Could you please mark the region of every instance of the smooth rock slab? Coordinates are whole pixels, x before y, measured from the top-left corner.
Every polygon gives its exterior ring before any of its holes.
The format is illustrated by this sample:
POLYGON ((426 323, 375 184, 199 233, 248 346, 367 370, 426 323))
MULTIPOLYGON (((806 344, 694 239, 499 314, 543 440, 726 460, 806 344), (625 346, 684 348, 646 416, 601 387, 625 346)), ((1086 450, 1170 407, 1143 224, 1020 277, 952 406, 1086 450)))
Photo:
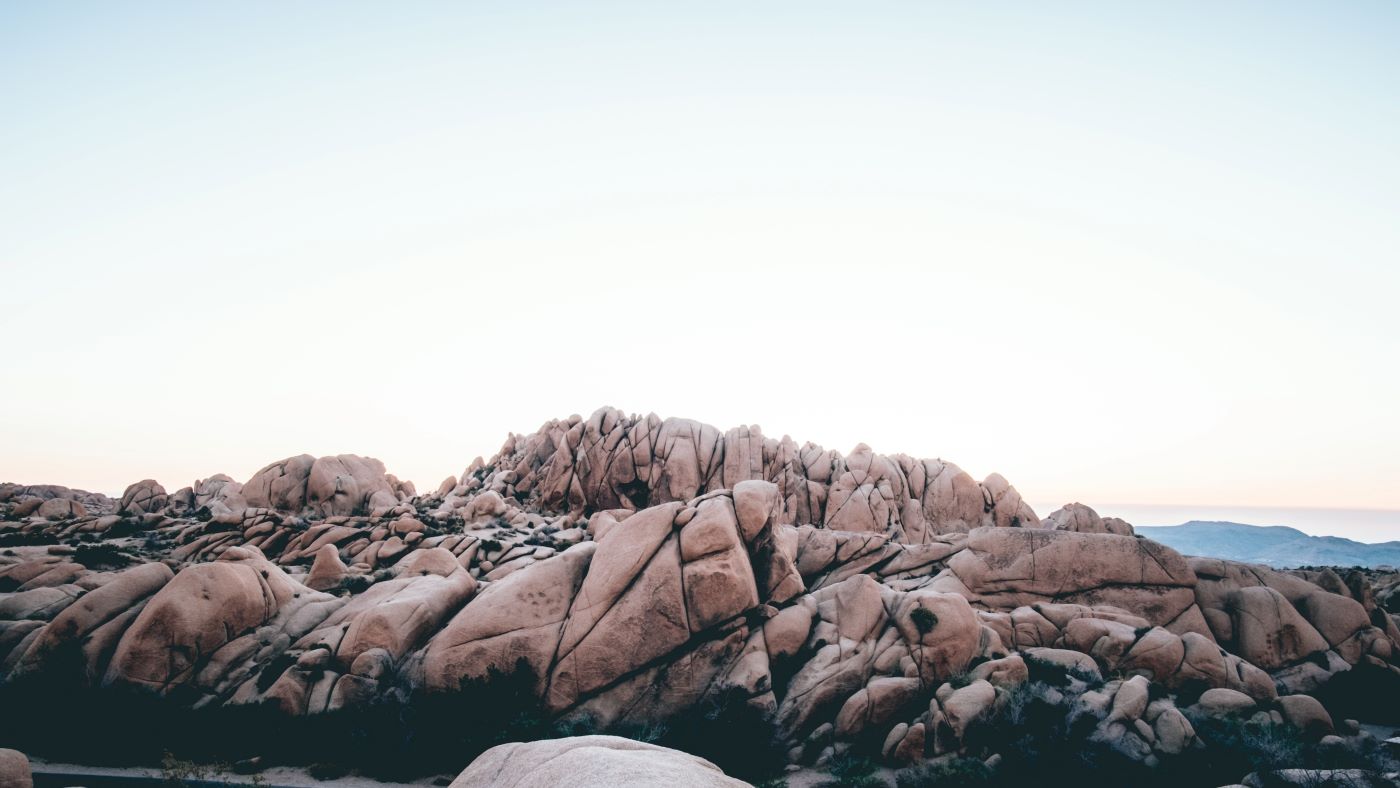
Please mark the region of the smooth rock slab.
POLYGON ((554 788, 559 785, 574 788, 611 788, 668 786, 672 788, 707 787, 739 788, 748 784, 728 777, 716 766, 708 761, 676 750, 614 736, 584 736, 579 737, 500 745, 486 751, 453 781, 450 788, 554 788))

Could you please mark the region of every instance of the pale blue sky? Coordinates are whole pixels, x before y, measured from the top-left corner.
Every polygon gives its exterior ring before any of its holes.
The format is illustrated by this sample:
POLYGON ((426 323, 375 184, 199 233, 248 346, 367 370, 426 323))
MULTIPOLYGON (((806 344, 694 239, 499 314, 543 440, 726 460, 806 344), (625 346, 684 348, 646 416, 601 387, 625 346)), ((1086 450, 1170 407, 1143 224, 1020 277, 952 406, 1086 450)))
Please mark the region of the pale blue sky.
POLYGON ((1032 500, 1233 505, 1398 508, 1400 226, 1400 7, 1392 3, 630 3, 1 3, 0 10, 0 323, 9 373, 0 392, 0 479, 114 490, 149 475, 174 488, 222 470, 241 478, 280 455, 350 451, 376 456, 425 487, 543 420, 608 404, 731 425, 746 423, 846 450, 855 443, 956 461, 979 477, 1000 470, 1032 500))

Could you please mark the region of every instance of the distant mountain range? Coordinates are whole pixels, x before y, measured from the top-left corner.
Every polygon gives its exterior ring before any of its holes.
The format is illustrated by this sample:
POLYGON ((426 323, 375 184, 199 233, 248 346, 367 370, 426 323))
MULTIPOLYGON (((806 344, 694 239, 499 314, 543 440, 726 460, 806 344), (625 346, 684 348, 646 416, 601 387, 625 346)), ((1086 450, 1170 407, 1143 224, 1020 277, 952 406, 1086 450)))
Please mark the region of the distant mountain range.
POLYGON ((1255 563, 1262 563, 1281 568, 1318 565, 1374 567, 1383 565, 1400 566, 1400 540, 1370 544, 1339 537, 1309 535, 1296 529, 1284 526, 1258 526, 1227 522, 1192 521, 1181 525, 1171 526, 1144 526, 1134 528, 1138 534, 1169 546, 1183 554, 1213 557, 1255 563))

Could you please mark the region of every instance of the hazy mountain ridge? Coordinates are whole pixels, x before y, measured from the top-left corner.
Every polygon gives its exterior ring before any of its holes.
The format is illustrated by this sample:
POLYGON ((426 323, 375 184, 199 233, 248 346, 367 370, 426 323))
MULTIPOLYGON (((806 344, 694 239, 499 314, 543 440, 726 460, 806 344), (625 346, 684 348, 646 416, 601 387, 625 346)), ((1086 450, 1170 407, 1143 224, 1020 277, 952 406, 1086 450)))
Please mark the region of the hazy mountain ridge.
POLYGON ((1187 555, 1207 556, 1281 567, 1313 566, 1320 565, 1375 567, 1385 565, 1400 566, 1400 541, 1365 543, 1335 536, 1313 536, 1288 526, 1260 526, 1229 522, 1207 521, 1191 521, 1177 526, 1140 526, 1135 529, 1138 534, 1165 544, 1187 555))

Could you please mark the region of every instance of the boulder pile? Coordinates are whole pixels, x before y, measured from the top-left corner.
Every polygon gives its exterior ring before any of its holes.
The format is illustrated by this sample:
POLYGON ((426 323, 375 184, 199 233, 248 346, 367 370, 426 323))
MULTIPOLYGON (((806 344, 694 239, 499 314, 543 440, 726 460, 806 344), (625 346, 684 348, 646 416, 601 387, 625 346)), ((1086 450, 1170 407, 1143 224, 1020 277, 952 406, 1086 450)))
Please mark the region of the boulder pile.
MULTIPOLYGON (((1132 525, 1075 502, 1041 519, 998 474, 979 482, 950 462, 876 453, 862 444, 848 456, 744 426, 724 432, 689 420, 631 416, 607 408, 508 439, 499 453, 422 495, 368 458, 295 456, 269 465, 241 484, 222 474, 170 493, 153 479, 135 482, 117 499, 65 488, 0 485, 0 687, 56 675, 73 688, 123 688, 192 708, 268 706, 295 718, 456 692, 509 675, 523 679, 528 702, 543 719, 606 731, 665 724, 723 703, 762 719, 786 763, 819 765, 858 751, 897 766, 982 752, 978 726, 1014 719, 1026 702, 1048 703, 1115 753, 1151 768, 1200 747, 1200 720, 1225 719, 1294 727, 1310 738, 1356 736, 1319 701, 1336 677, 1357 670, 1400 687, 1400 619, 1383 604, 1396 592, 1393 578, 1315 570, 1290 572, 1179 553, 1133 534, 1132 525)), ((623 770, 701 784, 730 784, 707 762, 605 737, 585 738, 556 753, 544 744, 493 750, 457 784, 489 784, 491 769, 535 761, 575 774, 623 770)))

